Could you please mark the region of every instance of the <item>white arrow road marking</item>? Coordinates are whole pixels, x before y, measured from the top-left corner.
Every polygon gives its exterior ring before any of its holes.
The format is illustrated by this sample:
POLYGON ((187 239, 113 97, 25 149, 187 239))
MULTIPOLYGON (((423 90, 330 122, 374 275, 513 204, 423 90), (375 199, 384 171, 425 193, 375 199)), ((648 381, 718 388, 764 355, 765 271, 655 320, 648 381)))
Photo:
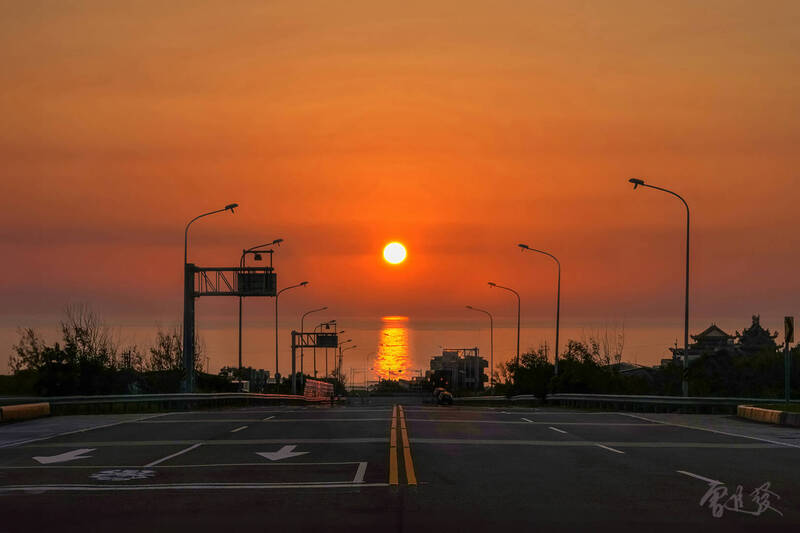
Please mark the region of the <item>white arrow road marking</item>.
POLYGON ((84 448, 82 449, 74 450, 57 455, 51 456, 36 456, 32 458, 41 464, 48 464, 64 462, 80 459, 90 458, 91 456, 82 454, 94 451, 96 448, 84 448))
POLYGON ((292 451, 296 448, 296 445, 286 445, 275 452, 255 452, 259 455, 263 457, 272 461, 275 461, 298 456, 310 453, 308 452, 296 452, 292 451))

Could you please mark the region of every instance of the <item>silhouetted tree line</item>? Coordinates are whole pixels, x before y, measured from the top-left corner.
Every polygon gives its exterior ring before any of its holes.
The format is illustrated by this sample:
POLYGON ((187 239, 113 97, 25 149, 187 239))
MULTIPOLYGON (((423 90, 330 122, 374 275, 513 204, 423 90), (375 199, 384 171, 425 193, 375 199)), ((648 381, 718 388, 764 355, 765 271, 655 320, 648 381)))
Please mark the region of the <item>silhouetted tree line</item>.
MULTIPOLYGON (((179 392, 184 372, 181 328, 158 330, 153 344, 146 351, 135 345, 122 347, 111 331, 89 307, 81 305, 67 307, 64 320, 60 322, 61 340, 49 346, 33 328, 21 328, 19 340, 14 346, 9 362, 13 376, 0 376, 0 394, 33 394, 47 396, 85 394, 166 393, 179 392)), ((202 343, 196 342, 198 353, 196 358, 197 386, 200 391, 233 391, 233 385, 223 377, 201 373, 202 343)))
MULTIPOLYGON (((532 394, 543 398, 552 393, 663 395, 681 395, 682 363, 678 361, 659 367, 638 367, 631 371, 631 367, 621 363, 621 353, 610 353, 604 349, 602 344, 591 338, 587 341, 568 340, 566 349, 560 356, 558 377, 554 373, 554 364, 548 360, 546 347, 521 354, 519 367, 514 360, 501 365, 500 372, 503 382, 496 385, 496 393, 507 395, 532 394)), ((705 354, 690 363, 687 374, 691 396, 784 398, 784 356, 782 351, 768 348, 753 354, 736 353, 725 349, 705 354)), ((794 398, 800 395, 800 346, 791 351, 791 380, 794 398)))

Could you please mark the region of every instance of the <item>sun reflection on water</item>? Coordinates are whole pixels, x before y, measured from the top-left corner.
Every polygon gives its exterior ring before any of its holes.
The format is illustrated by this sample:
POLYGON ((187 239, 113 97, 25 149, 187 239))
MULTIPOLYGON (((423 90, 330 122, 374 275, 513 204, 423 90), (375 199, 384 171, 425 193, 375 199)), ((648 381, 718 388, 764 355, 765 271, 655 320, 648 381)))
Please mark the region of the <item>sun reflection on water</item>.
POLYGON ((382 379, 396 380, 401 378, 410 379, 409 370, 411 365, 408 347, 409 334, 407 324, 409 318, 402 316, 387 316, 382 318, 383 322, 380 333, 379 346, 374 369, 375 373, 382 379))

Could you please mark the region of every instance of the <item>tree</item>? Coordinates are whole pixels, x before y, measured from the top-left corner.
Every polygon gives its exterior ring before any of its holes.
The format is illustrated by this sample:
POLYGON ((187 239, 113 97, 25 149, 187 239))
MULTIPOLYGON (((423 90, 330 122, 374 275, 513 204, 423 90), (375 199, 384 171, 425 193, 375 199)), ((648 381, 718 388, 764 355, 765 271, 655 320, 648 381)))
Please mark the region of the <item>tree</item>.
POLYGON ((534 394, 538 397, 543 398, 547 395, 549 383, 554 374, 554 365, 547 360, 547 350, 546 346, 536 350, 532 349, 520 355, 520 363, 518 367, 515 360, 508 361, 502 370, 506 383, 511 385, 506 394, 534 394))
POLYGON ((46 365, 51 355, 47 350, 47 346, 45 342, 35 330, 31 328, 17 329, 20 337, 19 341, 13 345, 13 352, 9 359, 9 367, 14 374, 27 370, 37 371, 46 365))
POLYGON ((91 361, 99 366, 113 368, 117 365, 116 357, 118 350, 118 344, 113 338, 111 331, 86 304, 74 304, 67 307, 65 311, 66 319, 61 322, 62 337, 65 349, 70 352, 74 352, 79 361, 91 361))
MULTIPOLYGON (((155 343, 149 350, 150 354, 149 360, 147 364, 147 368, 152 371, 175 371, 184 369, 183 360, 183 333, 181 327, 176 327, 171 331, 165 331, 160 328, 157 331, 155 343)), ((197 337, 195 340, 195 359, 194 364, 196 372, 202 372, 202 359, 204 348, 202 341, 197 337)))

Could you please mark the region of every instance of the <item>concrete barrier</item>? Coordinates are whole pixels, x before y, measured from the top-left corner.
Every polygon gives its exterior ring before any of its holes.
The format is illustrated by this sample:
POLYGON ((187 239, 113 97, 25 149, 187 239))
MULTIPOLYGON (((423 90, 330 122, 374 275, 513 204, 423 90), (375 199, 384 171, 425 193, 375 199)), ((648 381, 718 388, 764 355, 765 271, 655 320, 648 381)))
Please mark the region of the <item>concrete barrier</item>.
POLYGON ((767 423, 786 426, 800 427, 800 413, 794 413, 790 412, 744 405, 737 406, 737 416, 762 423, 767 423))
POLYGON ((0 407, 0 421, 20 420, 24 420, 47 416, 51 414, 49 403, 43 403, 23 404, 0 407))

